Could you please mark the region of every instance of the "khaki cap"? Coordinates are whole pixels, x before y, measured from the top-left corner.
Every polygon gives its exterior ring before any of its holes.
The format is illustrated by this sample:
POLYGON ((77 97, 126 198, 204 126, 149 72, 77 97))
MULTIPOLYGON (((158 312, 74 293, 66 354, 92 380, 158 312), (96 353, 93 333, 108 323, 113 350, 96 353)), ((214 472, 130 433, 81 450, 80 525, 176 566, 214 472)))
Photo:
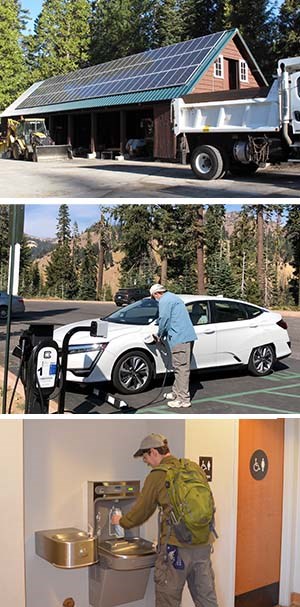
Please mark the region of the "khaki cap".
POLYGON ((164 446, 167 442, 167 440, 163 435, 159 434, 152 433, 144 438, 141 443, 139 449, 134 453, 133 457, 140 457, 143 455, 144 451, 153 448, 158 448, 164 446))

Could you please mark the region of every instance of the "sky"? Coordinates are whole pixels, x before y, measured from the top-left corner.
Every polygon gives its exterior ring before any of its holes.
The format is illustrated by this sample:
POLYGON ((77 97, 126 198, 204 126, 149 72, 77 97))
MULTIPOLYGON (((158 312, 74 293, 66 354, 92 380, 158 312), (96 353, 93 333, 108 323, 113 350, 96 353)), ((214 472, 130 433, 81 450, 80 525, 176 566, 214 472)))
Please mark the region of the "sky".
MULTIPOLYGON (((25 215, 24 230, 27 235, 39 238, 55 238, 56 234, 58 212, 60 204, 50 204, 44 203, 42 204, 25 204, 25 215)), ((95 204, 82 203, 78 204, 68 204, 69 213, 71 221, 71 227, 73 227, 75 220, 78 224, 79 232, 82 232, 91 226, 95 222, 99 220, 100 210, 100 204, 95 204)), ((239 211, 242 206, 237 204, 226 205, 226 211, 239 211)), ((151 201, 152 205, 155 202, 151 201)), ((133 201, 137 204, 139 202, 133 201)))
POLYGON ((21 0, 21 5, 23 9, 29 9, 30 15, 30 21, 28 22, 27 29, 32 31, 33 29, 34 21, 38 15, 40 13, 43 2, 43 0, 21 0))

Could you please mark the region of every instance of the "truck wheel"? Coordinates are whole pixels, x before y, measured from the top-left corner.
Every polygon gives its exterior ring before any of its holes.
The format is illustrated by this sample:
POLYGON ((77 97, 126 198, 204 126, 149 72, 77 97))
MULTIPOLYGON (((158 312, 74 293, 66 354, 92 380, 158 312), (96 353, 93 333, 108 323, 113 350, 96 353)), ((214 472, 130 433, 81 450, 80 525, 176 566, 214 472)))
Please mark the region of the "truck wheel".
POLYGON ((223 175, 225 171, 224 162, 220 151, 216 147, 208 145, 203 145, 196 148, 193 152, 191 158, 191 167, 196 176, 201 179, 205 180, 209 180, 218 179, 223 175))
POLYGON ((245 177, 254 175, 254 174, 258 169, 259 168, 257 164, 253 162, 248 163, 250 164, 245 164, 237 162, 230 164, 230 173, 234 176, 245 176, 245 177))

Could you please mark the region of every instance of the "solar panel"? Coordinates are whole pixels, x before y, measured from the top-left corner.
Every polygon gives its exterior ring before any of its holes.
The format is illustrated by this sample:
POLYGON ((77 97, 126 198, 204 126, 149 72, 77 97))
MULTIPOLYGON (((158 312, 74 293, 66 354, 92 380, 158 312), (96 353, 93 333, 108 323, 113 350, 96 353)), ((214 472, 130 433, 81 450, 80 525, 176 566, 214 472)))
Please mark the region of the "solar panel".
POLYGON ((80 70, 64 75, 53 77, 44 82, 17 107, 20 109, 102 97, 109 95, 151 90, 183 85, 188 82, 196 71, 203 63, 225 33, 221 32, 199 38, 144 52, 80 70))

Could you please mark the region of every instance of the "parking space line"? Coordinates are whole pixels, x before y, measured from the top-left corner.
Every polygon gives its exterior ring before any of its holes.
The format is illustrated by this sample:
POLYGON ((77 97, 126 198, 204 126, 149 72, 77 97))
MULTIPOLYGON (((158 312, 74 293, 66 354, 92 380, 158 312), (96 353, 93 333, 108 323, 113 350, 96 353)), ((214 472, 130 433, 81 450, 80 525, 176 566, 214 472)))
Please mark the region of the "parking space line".
POLYGON ((260 378, 261 380, 276 381, 283 381, 286 379, 298 379, 300 378, 300 374, 287 371, 282 371, 284 372, 280 372, 280 376, 271 375, 260 378))
MULTIPOLYGON (((216 400, 224 398, 232 398, 249 395, 256 394, 272 393, 277 390, 278 390, 278 386, 273 386, 275 387, 262 389, 248 391, 244 392, 225 394, 216 397, 215 396, 216 400)), ((202 399, 192 401, 195 403, 199 403, 208 402, 212 400, 212 397, 207 397, 202 399)), ((299 387, 300 389, 300 383, 295 383, 297 384, 292 384, 283 386, 284 389, 295 388, 299 387)), ((299 399, 300 401, 300 396, 299 399)))
POLYGON ((293 411, 275 408, 262 405, 255 404, 241 403, 243 402, 230 401, 226 399, 218 399, 217 403, 230 405, 235 406, 242 406, 248 408, 263 410, 278 413, 290 414, 294 414, 294 412, 293 411))
MULTIPOLYGON (((286 410, 273 407, 269 407, 266 405, 242 403, 232 399, 258 394, 270 394, 276 396, 283 396, 287 398, 298 398, 300 403, 300 396, 280 391, 280 386, 276 385, 274 387, 229 394, 217 396, 215 397, 211 396, 200 399, 192 400, 192 405, 211 404, 215 405, 218 404, 223 404, 235 406, 242 406, 248 408, 256 409, 264 411, 268 411, 274 413, 287 414, 291 415, 295 413, 295 411, 286 410)), ((153 407, 143 409, 143 413, 156 413, 173 414, 177 412, 174 410, 172 411, 163 403, 153 407)), ((281 386, 284 390, 294 388, 300 388, 300 383, 293 383, 291 384, 283 385, 281 386)), ((293 377, 288 379, 293 379, 300 378, 300 374, 293 374, 293 377)), ((139 413, 138 407, 135 412, 139 413)), ((300 405, 299 407, 299 413, 300 411, 300 405)))
POLYGON ((278 391, 271 393, 279 396, 283 396, 291 398, 298 398, 300 402, 300 398, 299 394, 294 394, 286 393, 278 391))

